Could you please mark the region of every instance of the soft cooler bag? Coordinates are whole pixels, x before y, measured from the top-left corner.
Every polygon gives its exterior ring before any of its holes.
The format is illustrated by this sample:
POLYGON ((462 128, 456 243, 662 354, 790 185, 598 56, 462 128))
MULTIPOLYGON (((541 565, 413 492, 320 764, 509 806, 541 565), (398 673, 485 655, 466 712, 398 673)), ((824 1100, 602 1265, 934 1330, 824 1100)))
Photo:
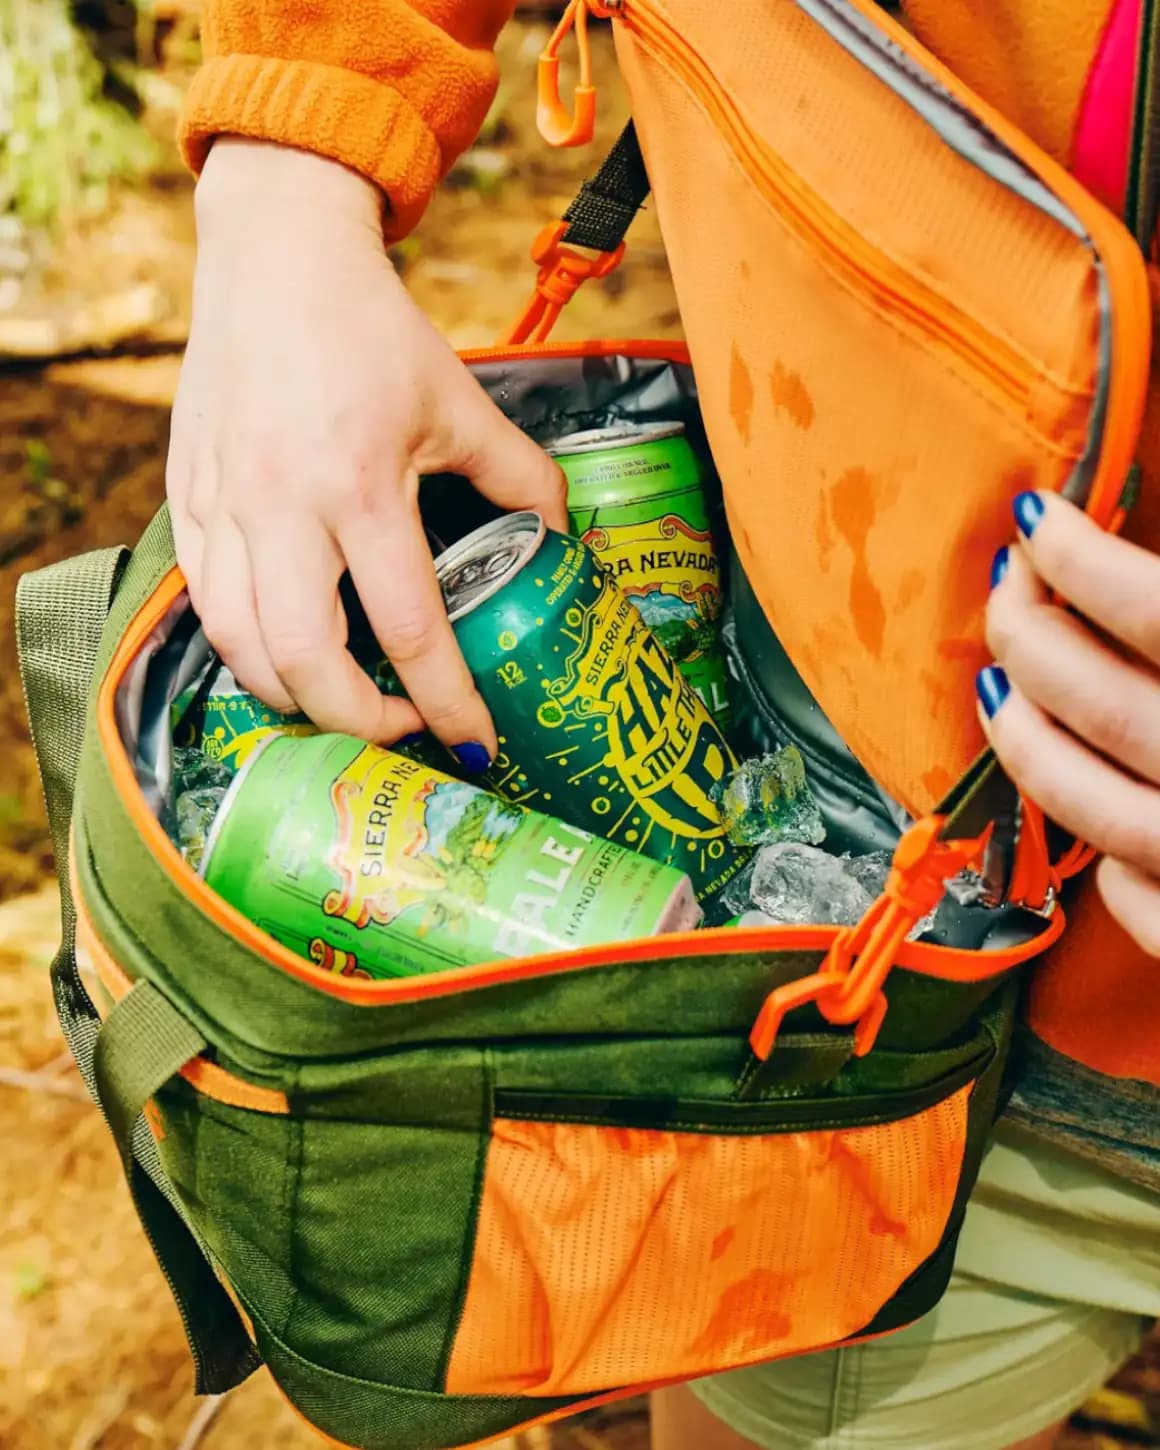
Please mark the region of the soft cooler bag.
MULTIPOLYGON (((194 632, 164 510, 135 549, 64 563, 22 581, 19 616, 23 670, 63 881, 64 941, 52 972, 63 1028, 116 1136, 138 1209, 183 1314, 202 1392, 228 1389, 261 1360, 310 1422, 344 1445, 410 1450, 465 1446, 620 1394, 890 1331, 926 1313, 946 1287, 961 1218, 1002 1093, 1021 967, 1057 940, 1065 922, 1051 890, 1079 858, 1051 863, 1043 832, 1013 836, 1014 798, 979 744, 970 695, 991 553, 1007 537, 1010 498, 1028 485, 1063 490, 1113 524, 1135 444, 1147 365, 1144 266, 1127 233, 1063 172, 874 11, 837 0, 768 0, 719 22, 719 6, 628 0, 612 9, 696 362, 672 344, 542 342, 571 289, 616 258, 601 247, 643 196, 639 157, 622 147, 562 224, 539 239, 537 294, 513 345, 467 359, 493 398, 536 438, 623 418, 702 423, 721 475, 733 547, 762 615, 877 787, 818 754, 808 762, 836 841, 898 845, 888 891, 859 926, 720 929, 378 983, 333 975, 289 953, 213 895, 181 859, 158 823, 169 702, 182 686, 194 632), (905 938, 968 862, 997 875, 1014 905, 949 913, 943 945, 905 938), (81 981, 78 954, 102 983, 100 1015, 81 981)), ((761 695, 732 633, 746 750, 793 737, 792 721, 761 695)))

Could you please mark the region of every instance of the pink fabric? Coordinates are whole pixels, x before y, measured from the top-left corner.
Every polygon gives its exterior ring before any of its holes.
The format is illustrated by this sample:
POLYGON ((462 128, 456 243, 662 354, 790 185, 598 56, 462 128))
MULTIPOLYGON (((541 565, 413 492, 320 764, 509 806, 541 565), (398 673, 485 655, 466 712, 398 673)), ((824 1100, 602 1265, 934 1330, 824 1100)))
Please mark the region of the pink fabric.
POLYGON ((1088 79, 1076 128, 1072 169, 1077 177, 1107 205, 1118 212, 1123 208, 1131 142, 1134 84, 1142 5, 1140 0, 1113 0, 1108 21, 1088 79))

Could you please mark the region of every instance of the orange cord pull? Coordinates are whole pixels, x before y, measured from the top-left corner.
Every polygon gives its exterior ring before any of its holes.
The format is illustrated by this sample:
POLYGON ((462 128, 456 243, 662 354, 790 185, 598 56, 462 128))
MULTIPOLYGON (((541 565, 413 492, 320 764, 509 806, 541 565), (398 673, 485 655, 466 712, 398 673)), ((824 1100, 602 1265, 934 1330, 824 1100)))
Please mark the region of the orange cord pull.
POLYGON ((540 233, 531 250, 532 259, 539 265, 535 291, 527 307, 503 341, 509 344, 545 341, 564 307, 584 281, 606 277, 619 264, 626 250, 622 241, 613 252, 587 254, 561 246, 562 239, 568 228, 567 221, 550 222, 540 233))
POLYGON ((898 951, 918 921, 941 902, 947 881, 979 856, 984 840, 944 842, 940 839, 944 818, 931 815, 918 821, 905 833, 896 850, 885 890, 856 927, 842 929, 836 936, 818 972, 774 990, 765 1001, 749 1038, 754 1054, 763 1060, 769 1057, 787 1012, 813 1001, 824 1018, 833 1024, 854 1024, 854 1053, 860 1057, 872 1049, 888 1008, 882 988, 896 960, 898 951))
POLYGON ((537 127, 544 140, 554 148, 574 147, 589 143, 594 135, 596 106, 596 89, 592 82, 590 49, 587 28, 590 8, 599 13, 608 13, 603 6, 592 4, 590 0, 569 0, 566 10, 538 61, 537 74, 537 127), (566 108, 561 98, 559 78, 560 59, 559 52, 564 40, 574 27, 578 51, 579 79, 574 89, 572 111, 566 108))

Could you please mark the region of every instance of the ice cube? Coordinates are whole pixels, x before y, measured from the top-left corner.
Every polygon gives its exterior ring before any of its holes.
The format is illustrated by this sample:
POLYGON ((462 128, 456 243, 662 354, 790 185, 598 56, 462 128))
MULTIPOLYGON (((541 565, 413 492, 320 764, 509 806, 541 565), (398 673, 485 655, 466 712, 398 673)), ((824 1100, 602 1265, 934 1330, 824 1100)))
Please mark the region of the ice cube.
POLYGON ((175 806, 176 843, 183 856, 195 870, 199 869, 212 823, 227 791, 221 785, 183 791, 177 798, 175 806))
POLYGON ((862 918, 873 899, 864 886, 850 875, 841 859, 805 843, 779 843, 763 848, 756 857, 751 888, 752 906, 777 922, 793 924, 854 924, 862 918))
POLYGON ((774 753, 747 760, 724 782, 715 789, 714 798, 722 816, 729 840, 736 845, 760 846, 778 842, 800 842, 814 846, 824 840, 826 832, 822 816, 810 791, 801 754, 796 746, 789 746, 774 753))
POLYGON ((983 878, 979 872, 967 867, 947 883, 947 892, 960 906, 967 907, 982 905, 985 890, 983 878))
MULTIPOLYGON (((842 858, 848 873, 864 887, 872 898, 876 899, 883 894, 892 866, 892 854, 886 851, 878 851, 855 856, 846 855, 842 858)), ((937 907, 918 921, 908 934, 907 940, 916 940, 934 928, 937 911, 937 907)))
POLYGON ((847 874, 860 883, 873 898, 880 896, 884 890, 892 864, 892 854, 887 851, 877 851, 859 855, 844 854, 842 858, 847 874))
POLYGON ((210 759, 200 748, 175 746, 173 750, 172 777, 172 794, 175 798, 187 792, 228 786, 232 778, 230 770, 218 761, 210 759))

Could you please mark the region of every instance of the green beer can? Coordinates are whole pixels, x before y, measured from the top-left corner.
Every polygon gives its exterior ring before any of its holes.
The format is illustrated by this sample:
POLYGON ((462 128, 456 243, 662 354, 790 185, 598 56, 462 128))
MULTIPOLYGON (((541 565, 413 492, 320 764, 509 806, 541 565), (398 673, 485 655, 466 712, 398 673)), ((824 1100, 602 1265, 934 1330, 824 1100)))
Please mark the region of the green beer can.
POLYGON ((680 422, 645 424, 621 424, 565 435, 548 446, 568 479, 568 505, 572 528, 597 555, 716 718, 725 727, 729 717, 727 678, 719 631, 722 597, 721 565, 714 541, 701 467, 680 422))
POLYGON ((738 765, 715 720, 628 599, 582 541, 547 530, 539 514, 522 511, 483 527, 448 549, 437 562, 437 572, 457 640, 499 733, 499 752, 487 777, 498 792, 679 868, 691 877, 699 901, 710 899, 742 868, 753 852, 730 844, 711 793, 738 765))
POLYGON ((220 764, 232 773, 237 771, 261 742, 275 733, 306 735, 316 733, 316 728, 304 714, 285 714, 275 710, 243 689, 226 665, 216 665, 203 683, 185 692, 174 701, 171 711, 174 745, 199 748, 207 758, 220 764))
POLYGON ((349 976, 383 978, 415 975, 510 957, 565 950, 695 927, 702 917, 687 876, 562 822, 531 812, 410 758, 345 736, 326 734, 310 738, 272 737, 255 750, 230 786, 206 845, 200 872, 211 887, 274 938, 326 970, 349 976))

